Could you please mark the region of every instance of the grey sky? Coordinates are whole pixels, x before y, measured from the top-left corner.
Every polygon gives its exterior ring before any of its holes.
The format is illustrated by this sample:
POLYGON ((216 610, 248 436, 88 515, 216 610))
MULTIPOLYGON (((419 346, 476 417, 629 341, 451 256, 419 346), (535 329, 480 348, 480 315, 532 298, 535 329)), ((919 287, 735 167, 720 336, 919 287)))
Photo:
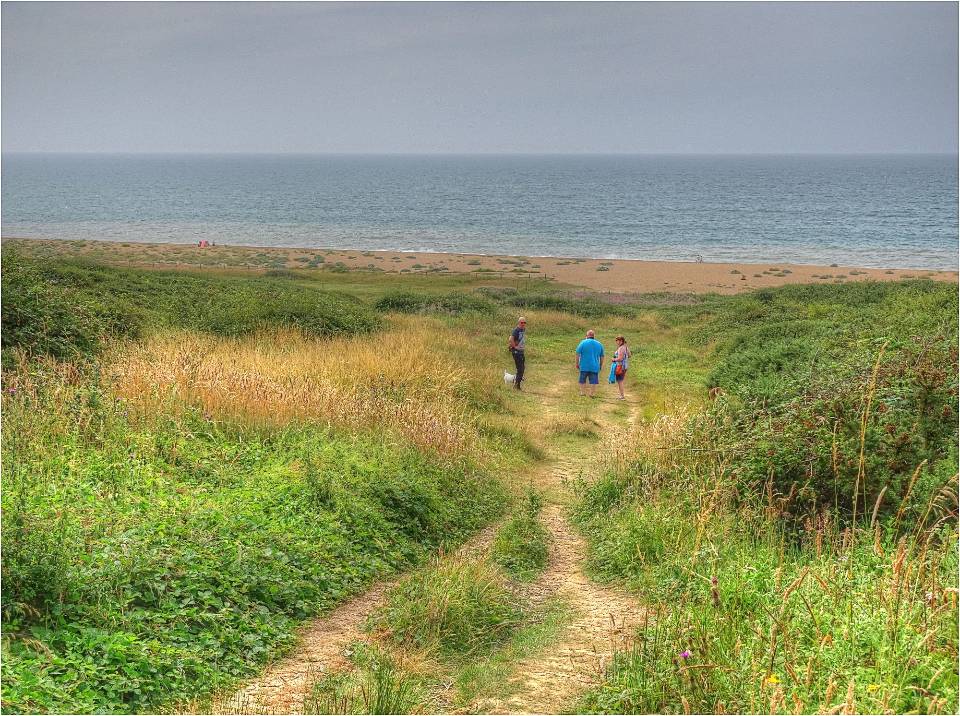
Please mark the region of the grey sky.
POLYGON ((287 3, 2 3, 2 134, 4 151, 260 152, 957 152, 958 54, 957 3, 620 3, 449 3, 287 3))

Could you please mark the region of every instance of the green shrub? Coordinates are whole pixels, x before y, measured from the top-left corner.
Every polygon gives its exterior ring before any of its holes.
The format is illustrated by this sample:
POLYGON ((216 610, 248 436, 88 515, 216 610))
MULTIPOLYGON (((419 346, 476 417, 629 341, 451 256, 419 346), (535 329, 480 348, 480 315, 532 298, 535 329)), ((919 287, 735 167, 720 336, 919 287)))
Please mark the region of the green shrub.
MULTIPOLYGON (((97 353, 104 338, 136 336, 162 328, 183 328, 232 337, 264 329, 291 327, 318 336, 367 332, 379 326, 376 316, 351 296, 320 292, 284 279, 244 276, 238 277, 112 268, 65 261, 39 261, 24 258, 12 250, 3 249, 3 347, 5 355, 15 348, 31 354, 46 354, 61 359, 97 353)), ((7 357, 4 364, 9 368, 13 357, 7 357)))
POLYGON ((589 296, 577 297, 561 294, 522 293, 506 299, 507 304, 517 308, 557 311, 588 318, 600 318, 616 316, 630 317, 635 315, 635 309, 631 306, 624 304, 613 304, 589 296))
POLYGON ((867 282, 843 286, 807 286, 770 290, 732 301, 712 322, 709 335, 720 340, 719 360, 708 381, 725 389, 734 399, 719 401, 702 428, 712 436, 714 447, 738 456, 733 476, 747 495, 760 493, 768 483, 776 494, 791 497, 784 511, 801 517, 825 507, 862 514, 877 505, 881 515, 897 510, 903 500, 918 501, 929 495, 923 490, 907 494, 915 470, 921 469, 920 485, 929 486, 931 470, 950 455, 951 445, 957 444, 957 299, 955 287, 912 283, 872 284, 867 282))
POLYGON ((415 313, 439 313, 457 315, 465 313, 492 314, 495 310, 494 304, 488 300, 479 296, 465 293, 457 292, 439 295, 423 294, 404 291, 394 291, 386 294, 376 301, 374 305, 375 309, 382 312, 415 313))
MULTIPOLYGON (((263 273, 264 278, 277 279, 296 280, 301 278, 296 272, 288 269, 271 269, 263 273)), ((306 257, 301 257, 299 260, 307 261, 306 257)))
POLYGON ((63 360, 93 355, 99 348, 103 339, 112 332, 136 332, 126 316, 109 304, 92 300, 82 293, 49 280, 30 262, 25 260, 14 251, 4 250, 2 257, 2 339, 4 367, 10 368, 13 363, 12 349, 18 349, 28 354, 46 354, 63 360))

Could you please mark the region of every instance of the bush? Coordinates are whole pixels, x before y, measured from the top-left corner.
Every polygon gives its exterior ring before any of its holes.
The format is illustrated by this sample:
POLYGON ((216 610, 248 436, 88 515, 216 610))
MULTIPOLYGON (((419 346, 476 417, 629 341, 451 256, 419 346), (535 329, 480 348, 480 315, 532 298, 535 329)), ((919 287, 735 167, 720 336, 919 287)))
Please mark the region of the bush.
POLYGON ((110 332, 134 332, 134 328, 121 313, 78 292, 48 281, 33 264, 21 258, 16 252, 4 250, 2 258, 2 344, 4 368, 12 367, 14 360, 10 349, 18 349, 28 354, 46 354, 61 359, 71 359, 93 355, 100 347, 102 341, 110 332))
MULTIPOLYGON (((367 332, 379 326, 375 316, 351 296, 316 291, 284 279, 243 276, 237 277, 110 268, 65 261, 38 261, 27 259, 12 250, 3 249, 3 347, 5 355, 14 347, 30 354, 45 354, 62 359, 97 353, 104 338, 137 336, 161 328, 185 328, 229 337, 277 327, 296 328, 308 334, 321 336, 367 332)), ((4 358, 9 368, 12 356, 4 358)))
POLYGON ((523 293, 519 295, 507 298, 508 305, 523 309, 534 309, 564 312, 573 315, 588 318, 601 318, 614 316, 627 317, 633 317, 636 313, 634 308, 628 305, 608 303, 592 297, 576 297, 558 294, 523 293))
POLYGON ((771 291, 734 304, 746 309, 739 328, 732 327, 733 316, 724 313, 713 321, 713 335, 721 338, 720 359, 709 382, 725 389, 733 399, 719 401, 702 427, 715 443, 714 447, 738 456, 733 476, 745 495, 757 495, 769 485, 776 495, 790 497, 781 509, 792 515, 807 515, 827 506, 861 514, 877 505, 881 515, 898 509, 902 501, 924 499, 924 490, 907 494, 916 469, 920 469, 920 485, 926 485, 934 465, 941 464, 957 441, 957 300, 955 287, 908 283, 885 285, 814 286, 771 291))
POLYGON ((458 292, 440 295, 422 294, 403 291, 389 292, 376 301, 375 309, 382 312, 413 313, 427 314, 432 313, 439 313, 455 315, 466 313, 476 313, 489 315, 495 312, 495 305, 488 300, 479 296, 458 292))

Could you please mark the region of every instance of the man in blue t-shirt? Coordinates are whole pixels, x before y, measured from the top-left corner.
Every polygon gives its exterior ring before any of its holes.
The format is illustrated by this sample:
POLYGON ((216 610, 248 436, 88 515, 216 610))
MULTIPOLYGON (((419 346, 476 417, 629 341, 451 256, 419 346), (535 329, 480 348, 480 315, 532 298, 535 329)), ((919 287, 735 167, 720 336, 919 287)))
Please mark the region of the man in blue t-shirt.
POLYGON ((586 395, 585 386, 589 380, 589 396, 594 399, 596 387, 599 381, 599 374, 602 368, 604 352, 603 345, 595 339, 595 333, 592 329, 586 332, 586 338, 579 343, 576 349, 576 363, 579 374, 579 391, 581 396, 586 395))

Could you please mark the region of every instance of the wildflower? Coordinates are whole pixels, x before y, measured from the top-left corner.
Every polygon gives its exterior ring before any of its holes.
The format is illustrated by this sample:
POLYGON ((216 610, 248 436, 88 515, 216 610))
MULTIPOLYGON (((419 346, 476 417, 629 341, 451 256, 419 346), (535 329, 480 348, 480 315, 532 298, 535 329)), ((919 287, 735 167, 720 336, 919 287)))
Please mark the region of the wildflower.
POLYGON ((867 688, 868 692, 872 693, 879 689, 881 685, 877 684, 873 683, 875 684, 869 684, 867 688))
POLYGON ((685 659, 689 659, 692 653, 688 650, 684 650, 678 655, 682 658, 685 659))
POLYGON ((8 387, 7 390, 8 394, 13 395, 16 393, 16 388, 14 387, 8 387))
POLYGON ((772 674, 766 679, 766 683, 773 685, 780 684, 780 679, 776 674, 772 674))

